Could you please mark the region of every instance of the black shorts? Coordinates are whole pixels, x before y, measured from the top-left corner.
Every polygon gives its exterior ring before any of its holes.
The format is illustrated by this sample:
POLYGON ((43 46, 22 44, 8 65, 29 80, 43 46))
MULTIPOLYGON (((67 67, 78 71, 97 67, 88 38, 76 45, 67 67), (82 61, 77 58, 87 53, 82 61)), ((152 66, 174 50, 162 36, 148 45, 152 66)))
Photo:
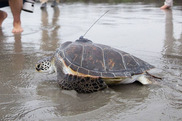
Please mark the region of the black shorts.
POLYGON ((9 2, 8 1, 10 0, 0 0, 0 8, 4 7, 9 6, 9 2))

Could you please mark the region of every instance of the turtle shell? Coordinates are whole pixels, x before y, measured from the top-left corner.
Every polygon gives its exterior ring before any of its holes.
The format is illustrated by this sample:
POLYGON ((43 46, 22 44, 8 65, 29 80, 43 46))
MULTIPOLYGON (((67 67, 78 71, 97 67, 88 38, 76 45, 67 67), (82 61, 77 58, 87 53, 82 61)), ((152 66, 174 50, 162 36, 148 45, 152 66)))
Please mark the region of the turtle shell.
POLYGON ((134 75, 142 74, 144 72, 153 68, 155 67, 142 60, 130 54, 120 50, 101 44, 96 44, 89 40, 84 38, 80 38, 74 42, 67 42, 63 43, 59 49, 58 48, 57 52, 59 56, 64 62, 66 67, 68 67, 73 71, 79 74, 81 74, 87 76, 96 76, 104 78, 113 78, 130 77, 134 75))

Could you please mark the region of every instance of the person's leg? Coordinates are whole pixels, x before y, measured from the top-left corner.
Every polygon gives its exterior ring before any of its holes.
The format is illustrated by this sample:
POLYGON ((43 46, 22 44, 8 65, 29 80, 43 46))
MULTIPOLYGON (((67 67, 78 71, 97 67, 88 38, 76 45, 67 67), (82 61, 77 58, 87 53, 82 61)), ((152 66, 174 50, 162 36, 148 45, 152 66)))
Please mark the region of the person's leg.
POLYGON ((23 1, 21 0, 9 0, 9 5, 11 9, 13 16, 14 20, 13 21, 13 25, 14 27, 12 31, 14 33, 22 32, 23 30, 21 26, 21 17, 20 19, 21 14, 21 10, 23 5, 23 1))
MULTIPOLYGON (((0 11, 0 27, 1 27, 3 22, 7 17, 7 13, 1 10, 0 11)), ((8 1, 0 1, 0 8, 6 7, 9 6, 9 5, 8 1)))
POLYGON ((46 8, 47 4, 47 1, 49 0, 40 0, 41 4, 41 7, 39 8, 43 9, 46 8))
POLYGON ((51 7, 57 7, 59 3, 59 0, 53 0, 52 5, 51 3, 51 7))
POLYGON ((7 17, 7 13, 3 11, 0 10, 0 27, 1 27, 3 22, 6 18, 7 17))
POLYGON ((168 9, 172 7, 173 5, 173 0, 165 0, 164 5, 160 8, 163 9, 168 9))
POLYGON ((40 0, 41 3, 45 3, 49 0, 40 0))

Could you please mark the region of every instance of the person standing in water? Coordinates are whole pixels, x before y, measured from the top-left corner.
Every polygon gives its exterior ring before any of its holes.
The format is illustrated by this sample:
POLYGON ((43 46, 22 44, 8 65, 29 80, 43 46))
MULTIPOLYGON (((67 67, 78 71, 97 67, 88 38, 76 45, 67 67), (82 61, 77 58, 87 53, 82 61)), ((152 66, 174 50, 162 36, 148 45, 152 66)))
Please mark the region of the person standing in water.
MULTIPOLYGON (((21 12, 23 4, 23 0, 1 0, 0 3, 0 8, 7 7, 5 6, 10 6, 13 17, 13 28, 12 32, 14 33, 18 33, 23 32, 23 30, 21 24, 21 18, 20 18, 21 16, 21 12)), ((2 25, 3 21, 7 18, 8 14, 5 12, 1 10, 0 11, 0 28, 2 25)))
POLYGON ((173 0, 165 0, 164 5, 159 8, 164 9, 168 9, 172 7, 173 5, 173 0))

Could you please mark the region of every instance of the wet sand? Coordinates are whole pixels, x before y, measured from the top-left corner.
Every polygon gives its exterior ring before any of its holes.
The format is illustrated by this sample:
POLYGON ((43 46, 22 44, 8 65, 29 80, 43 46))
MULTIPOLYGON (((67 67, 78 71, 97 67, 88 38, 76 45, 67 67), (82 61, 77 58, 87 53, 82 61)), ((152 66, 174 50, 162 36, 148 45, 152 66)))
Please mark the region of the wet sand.
MULTIPOLYGON (((174 9, 165 11, 159 9, 159 3, 145 3, 139 2, 135 3, 120 3, 116 4, 100 3, 61 3, 58 8, 51 8, 49 3, 46 10, 41 11, 39 2, 35 4, 34 14, 22 12, 22 25, 25 31, 20 34, 12 34, 12 16, 10 14, 0 30, 0 120, 32 120, 71 121, 86 121, 84 120, 93 121, 95 120, 100 121, 122 121, 120 120, 129 121, 135 120, 140 121, 178 121, 182 120, 182 43, 182 9, 181 5, 172 7, 174 9), (153 73, 163 78, 163 80, 159 80, 156 84, 144 86, 138 83, 116 86, 91 94, 78 94, 72 91, 67 91, 61 90, 56 82, 56 74, 48 75, 40 73, 35 71, 35 64, 42 57, 53 54, 58 46, 64 42, 69 41, 74 41, 84 34, 94 21, 100 17, 106 10, 111 10, 84 36, 96 43, 106 44, 132 54, 155 66, 156 70, 153 73)), ((10 13, 10 8, 2 8, 9 13, 10 13)))

